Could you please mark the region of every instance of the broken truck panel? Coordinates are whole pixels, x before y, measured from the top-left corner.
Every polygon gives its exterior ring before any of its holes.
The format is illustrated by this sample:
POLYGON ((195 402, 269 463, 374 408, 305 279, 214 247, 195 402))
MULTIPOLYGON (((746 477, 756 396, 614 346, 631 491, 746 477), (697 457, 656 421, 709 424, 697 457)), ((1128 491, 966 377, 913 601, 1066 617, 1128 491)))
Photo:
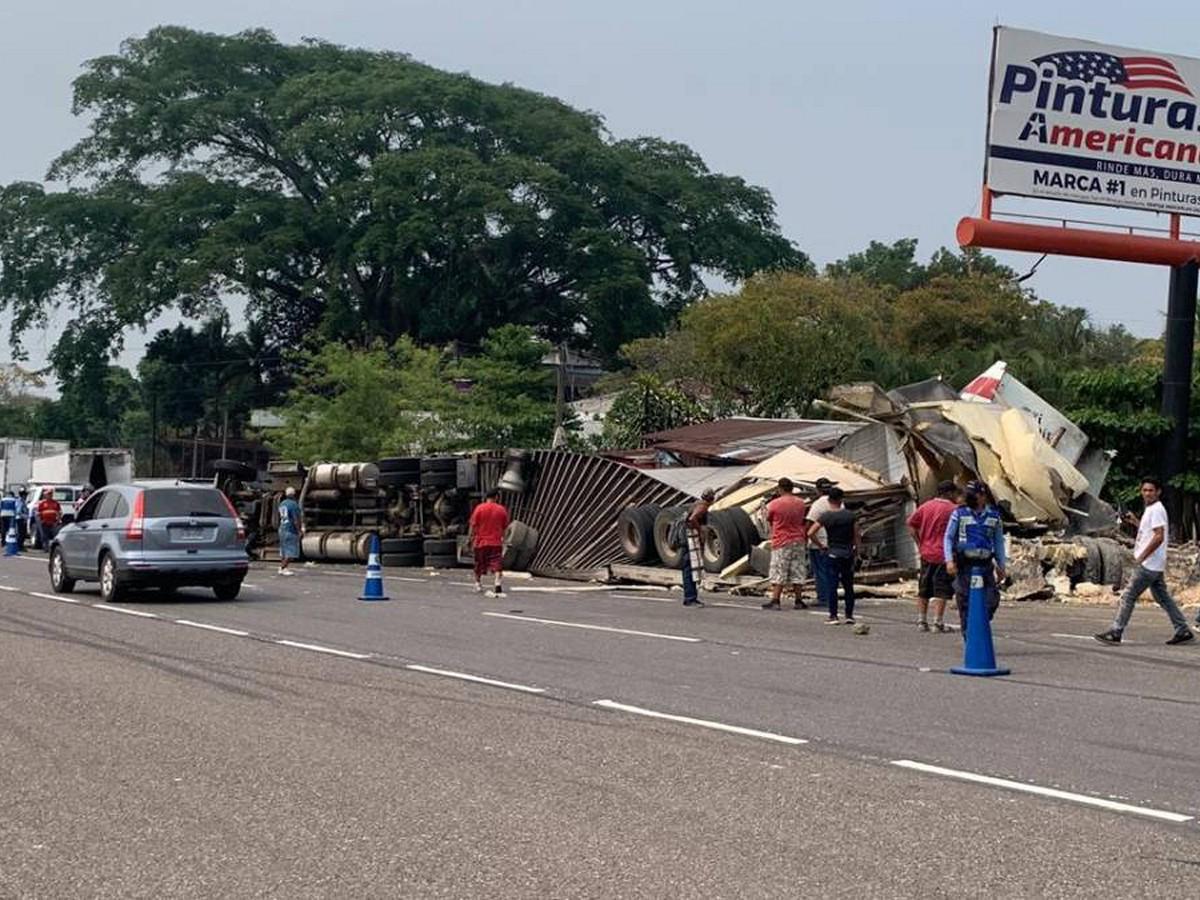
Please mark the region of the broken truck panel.
POLYGON ((1088 439, 1085 433, 1058 410, 1008 372, 1006 362, 999 361, 966 386, 959 397, 967 402, 996 403, 1007 408, 1020 410, 1027 416, 1046 442, 1073 465, 1077 464, 1087 447, 1088 439))
POLYGON ((1034 429, 1026 414, 1016 409, 1002 409, 995 405, 958 401, 943 403, 940 408, 944 417, 960 426, 970 438, 975 449, 979 475, 988 484, 998 501, 1008 501, 1013 517, 1021 524, 1047 523, 1054 525, 1066 525, 1069 500, 1088 491, 1088 481, 1034 429))

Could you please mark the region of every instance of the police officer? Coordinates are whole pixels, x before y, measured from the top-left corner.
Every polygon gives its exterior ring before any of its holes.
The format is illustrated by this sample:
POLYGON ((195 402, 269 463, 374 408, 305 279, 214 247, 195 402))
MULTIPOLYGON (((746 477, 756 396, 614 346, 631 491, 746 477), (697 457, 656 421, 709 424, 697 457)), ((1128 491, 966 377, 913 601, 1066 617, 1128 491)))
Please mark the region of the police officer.
POLYGON ((17 499, 15 493, 11 490, 0 499, 0 545, 7 541, 10 529, 14 529, 17 512, 17 499))
POLYGON ((18 550, 24 552, 28 531, 29 509, 27 502, 28 490, 21 487, 18 492, 16 507, 16 522, 18 550))
POLYGON ((966 635, 969 603, 970 577, 973 571, 979 572, 983 577, 989 620, 993 617, 999 604, 998 583, 1005 579, 1006 551, 1000 512, 991 500, 991 494, 985 484, 972 480, 965 488, 963 502, 951 515, 946 529, 943 548, 948 573, 954 580, 954 592, 964 639, 966 635))

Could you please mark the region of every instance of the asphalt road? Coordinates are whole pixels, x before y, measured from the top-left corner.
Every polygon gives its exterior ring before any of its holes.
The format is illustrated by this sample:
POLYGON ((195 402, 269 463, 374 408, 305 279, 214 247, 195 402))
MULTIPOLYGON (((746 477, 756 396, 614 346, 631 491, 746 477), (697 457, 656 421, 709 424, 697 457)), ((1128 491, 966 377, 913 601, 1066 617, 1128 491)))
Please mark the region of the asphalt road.
POLYGON ((1197 896, 1200 892, 1199 648, 1162 646, 1171 629, 1157 608, 1138 609, 1125 646, 1110 649, 1088 640, 1112 610, 1006 606, 997 617, 997 652, 1013 676, 983 681, 946 674, 962 653, 958 636, 917 633, 903 604, 867 602, 861 612, 873 631, 860 637, 803 611, 764 612, 745 600, 688 611, 664 592, 604 591, 548 581, 511 581, 507 597, 490 601, 471 593, 464 573, 388 575, 386 603, 360 603, 361 572, 318 566, 287 580, 256 568, 240 600, 222 604, 203 591, 140 595, 110 610, 88 588, 54 600, 41 559, 0 560, 0 896, 756 897, 761 896, 1197 896))

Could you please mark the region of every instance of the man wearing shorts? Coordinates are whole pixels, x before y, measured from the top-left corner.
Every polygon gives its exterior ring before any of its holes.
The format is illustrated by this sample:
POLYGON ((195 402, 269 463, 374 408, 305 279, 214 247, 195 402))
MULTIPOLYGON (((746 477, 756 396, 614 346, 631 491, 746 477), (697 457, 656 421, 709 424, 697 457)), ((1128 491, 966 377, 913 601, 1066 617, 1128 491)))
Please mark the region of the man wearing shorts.
POLYGON ((793 592, 795 609, 806 609, 807 605, 801 598, 801 586, 807 575, 807 546, 806 502, 793 493, 794 485, 789 478, 783 477, 778 482, 777 497, 767 505, 767 520, 770 527, 772 549, 769 574, 771 589, 771 599, 762 605, 764 609, 777 610, 781 608, 780 599, 785 585, 791 585, 793 592))
POLYGON ((929 632, 928 609, 932 602, 934 616, 933 630, 941 634, 947 631, 944 621, 945 602, 954 596, 953 581, 947 570, 944 552, 944 540, 950 518, 957 506, 958 489, 954 482, 949 480, 938 483, 937 496, 920 505, 907 521, 908 530, 919 550, 920 560, 920 571, 918 587, 918 631, 929 632))
POLYGON ((484 575, 490 573, 494 575, 493 587, 485 593, 488 598, 503 597, 502 578, 502 567, 504 535, 509 523, 509 513, 499 501, 499 490, 494 488, 486 492, 484 501, 474 508, 469 521, 468 542, 473 547, 474 563, 474 588, 476 592, 483 592, 481 580, 484 575))

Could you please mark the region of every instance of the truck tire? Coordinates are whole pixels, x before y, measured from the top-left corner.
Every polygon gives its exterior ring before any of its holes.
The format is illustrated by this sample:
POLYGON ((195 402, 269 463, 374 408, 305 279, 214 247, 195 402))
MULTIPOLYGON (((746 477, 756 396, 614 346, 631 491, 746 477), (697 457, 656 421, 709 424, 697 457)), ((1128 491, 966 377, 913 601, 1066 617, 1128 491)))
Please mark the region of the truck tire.
POLYGON ((769 545, 758 546, 756 545, 750 549, 750 563, 751 571, 758 575, 765 577, 769 576, 770 570, 771 549, 769 545))
POLYGON ((664 566, 674 569, 680 569, 683 563, 684 547, 673 549, 668 546, 667 539, 671 528, 680 517, 687 515, 688 511, 688 506, 675 506, 662 509, 656 516, 653 528, 654 544, 658 555, 664 566))
POLYGON ((746 554, 762 540, 757 528, 748 513, 742 507, 732 507, 724 511, 737 529, 741 537, 742 543, 742 555, 746 554))
POLYGON ((730 516, 726 510, 709 512, 707 525, 703 529, 702 552, 705 570, 711 573, 718 573, 746 554, 742 532, 734 517, 730 516))
POLYGON ((634 563, 651 563, 659 559, 654 544, 654 522, 660 510, 658 506, 649 505, 627 508, 619 514, 617 525, 623 552, 631 558, 634 563))

